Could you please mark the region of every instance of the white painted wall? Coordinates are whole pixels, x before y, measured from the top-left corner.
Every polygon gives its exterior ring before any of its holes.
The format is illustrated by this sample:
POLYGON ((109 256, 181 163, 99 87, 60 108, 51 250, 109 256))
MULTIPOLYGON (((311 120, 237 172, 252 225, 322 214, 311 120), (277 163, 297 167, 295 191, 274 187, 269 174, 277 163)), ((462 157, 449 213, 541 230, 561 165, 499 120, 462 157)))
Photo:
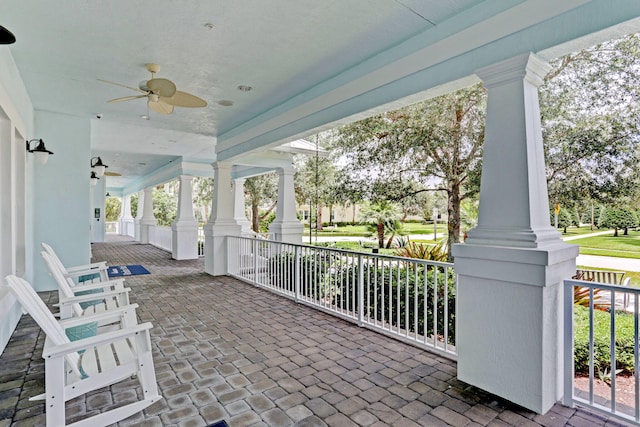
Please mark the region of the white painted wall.
POLYGON ((33 178, 34 198, 34 238, 32 244, 34 248, 33 260, 34 266, 34 276, 33 285, 37 291, 52 290, 56 288, 54 282, 47 273, 46 267, 40 258, 39 247, 41 242, 50 243, 65 265, 74 265, 87 264, 90 260, 90 224, 87 208, 90 204, 89 160, 90 156, 90 119, 36 110, 35 123, 36 135, 46 139, 47 148, 55 153, 44 166, 37 164, 33 178))
MULTIPOLYGON (((16 274, 29 279, 32 267, 29 261, 31 248, 25 242, 32 233, 30 218, 32 214, 31 195, 27 190, 31 171, 30 165, 25 165, 25 154, 24 135, 32 134, 33 124, 33 108, 29 97, 8 48, 0 48, 0 189, 0 213, 1 221, 0 238, 3 242, 1 250, 0 279, 9 274, 16 274)), ((0 290, 0 353, 4 350, 22 314, 21 308, 13 296, 0 290)))
POLYGON ((106 181, 106 177, 101 177, 97 182, 96 186, 92 187, 91 196, 92 194, 92 204, 89 213, 92 230, 92 242, 104 242, 105 230, 105 198, 106 191, 105 187, 106 181), (96 219, 95 212, 95 208, 100 209, 99 217, 96 219))

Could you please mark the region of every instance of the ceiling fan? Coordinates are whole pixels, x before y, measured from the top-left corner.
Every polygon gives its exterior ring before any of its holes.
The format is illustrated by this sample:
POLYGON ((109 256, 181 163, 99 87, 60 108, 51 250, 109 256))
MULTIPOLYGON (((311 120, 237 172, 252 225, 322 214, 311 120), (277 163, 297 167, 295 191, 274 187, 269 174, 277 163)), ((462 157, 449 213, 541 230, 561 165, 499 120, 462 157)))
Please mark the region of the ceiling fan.
POLYGON ((175 107, 201 108, 208 106, 206 101, 194 95, 184 92, 178 91, 175 84, 170 80, 163 78, 156 78, 155 75, 160 70, 160 66, 156 64, 146 64, 146 68, 151 74, 151 79, 142 81, 137 88, 105 80, 99 79, 97 80, 107 83, 127 88, 142 94, 112 99, 106 102, 113 103, 143 98, 147 98, 147 104, 150 109, 160 114, 171 114, 175 107))

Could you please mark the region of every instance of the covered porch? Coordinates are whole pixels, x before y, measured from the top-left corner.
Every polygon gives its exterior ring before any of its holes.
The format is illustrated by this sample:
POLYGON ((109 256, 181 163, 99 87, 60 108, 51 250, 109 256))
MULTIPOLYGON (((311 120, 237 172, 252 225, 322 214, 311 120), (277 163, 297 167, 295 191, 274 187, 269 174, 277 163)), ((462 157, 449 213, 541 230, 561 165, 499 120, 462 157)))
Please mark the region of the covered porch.
MULTIPOLYGON (((132 289, 132 302, 138 303, 140 320, 153 322, 152 339, 157 377, 163 400, 117 425, 179 426, 206 426, 224 418, 232 426, 326 426, 416 426, 420 425, 501 426, 620 425, 581 409, 572 409, 556 404, 546 415, 539 415, 457 380, 457 364, 449 359, 438 356, 229 277, 207 275, 202 259, 177 261, 167 252, 150 245, 137 243, 126 237, 109 235, 106 243, 93 243, 94 260, 106 260, 110 265, 143 264, 152 274, 128 277, 127 282, 132 289)), ((43 391, 44 365, 41 356, 44 335, 29 316, 24 315, 0 359, 0 426, 44 426, 44 405, 40 402, 29 402, 28 398, 43 391)), ((131 383, 127 382, 76 399, 67 408, 78 417, 102 411, 135 398, 131 383)), ((58 298, 56 292, 42 292, 42 296, 51 304, 58 298)))

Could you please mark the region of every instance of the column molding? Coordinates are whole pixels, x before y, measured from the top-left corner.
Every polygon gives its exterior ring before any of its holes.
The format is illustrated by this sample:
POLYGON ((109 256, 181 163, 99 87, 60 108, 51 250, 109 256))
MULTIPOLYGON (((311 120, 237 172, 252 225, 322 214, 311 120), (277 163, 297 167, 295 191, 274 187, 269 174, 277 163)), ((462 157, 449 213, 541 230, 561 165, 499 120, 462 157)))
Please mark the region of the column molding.
POLYGON ((468 233, 467 243, 454 245, 455 267, 458 278, 456 343, 458 354, 458 376, 460 380, 483 389, 536 412, 545 413, 562 397, 563 366, 562 361, 562 280, 571 276, 575 271, 576 246, 563 244, 560 234, 550 226, 543 147, 537 89, 549 67, 544 61, 532 54, 518 56, 477 71, 487 90, 487 109, 478 226, 468 233))
POLYGON ((212 193, 212 204, 211 215, 208 223, 204 226, 205 242, 204 253, 205 251, 205 272, 214 276, 221 275, 226 275, 228 271, 227 260, 227 236, 239 236, 241 232, 241 228, 234 219, 234 210, 233 195, 231 185, 231 170, 232 164, 227 162, 215 162, 212 164, 214 171, 214 185, 212 193))
POLYGON ((242 235, 252 235, 251 224, 246 216, 244 188, 245 178, 235 178, 232 183, 233 187, 234 211, 234 219, 240 226, 242 235))
POLYGON ((294 171, 292 165, 287 167, 278 168, 277 171, 279 177, 278 188, 278 197, 275 220, 269 225, 269 230, 275 240, 291 243, 302 243, 303 224, 297 218, 294 181, 294 171))
MULTIPOLYGON (((155 226, 157 222, 153 212, 153 187, 148 187, 143 190, 143 204, 142 215, 139 220, 140 228, 140 242, 144 244, 149 244, 149 230, 150 226, 155 226)), ((139 201, 138 205, 138 209, 140 209, 141 205, 139 201)))
POLYGON ((184 175, 179 175, 179 184, 178 205, 176 218, 172 225, 172 257, 177 260, 190 259, 197 259, 198 255, 198 223, 195 218, 193 211, 192 176, 184 175))

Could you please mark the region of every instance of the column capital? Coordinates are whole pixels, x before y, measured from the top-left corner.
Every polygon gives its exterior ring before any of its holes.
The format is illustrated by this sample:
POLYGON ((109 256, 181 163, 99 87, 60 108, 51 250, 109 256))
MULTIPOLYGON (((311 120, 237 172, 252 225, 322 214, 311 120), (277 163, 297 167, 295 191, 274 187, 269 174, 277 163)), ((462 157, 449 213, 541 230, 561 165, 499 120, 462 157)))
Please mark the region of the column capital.
POLYGON ((550 71, 551 67, 546 61, 532 53, 526 53, 479 69, 475 73, 483 82, 484 86, 488 89, 510 83, 524 80, 538 87, 543 83, 545 75, 550 71))

